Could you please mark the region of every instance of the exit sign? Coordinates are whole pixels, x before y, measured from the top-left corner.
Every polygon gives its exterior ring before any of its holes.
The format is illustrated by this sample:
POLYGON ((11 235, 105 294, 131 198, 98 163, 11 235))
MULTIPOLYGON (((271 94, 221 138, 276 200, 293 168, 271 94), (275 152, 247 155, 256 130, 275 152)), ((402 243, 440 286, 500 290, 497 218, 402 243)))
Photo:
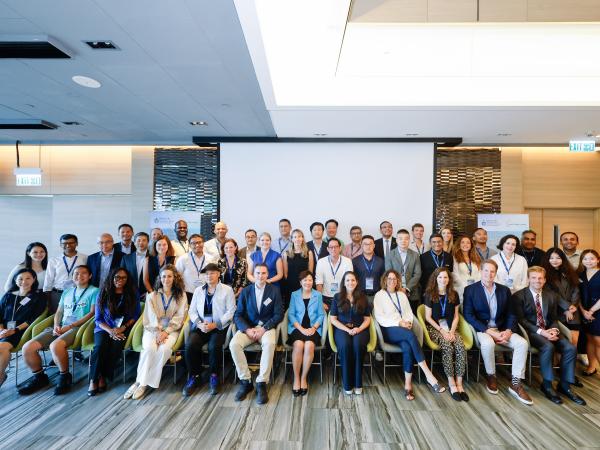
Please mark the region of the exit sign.
POLYGON ((569 142, 569 150, 572 152, 594 152, 596 149, 596 144, 594 140, 573 140, 569 142))
POLYGON ((16 186, 27 187, 40 187, 42 184, 42 172, 40 168, 15 168, 14 173, 16 177, 16 186))

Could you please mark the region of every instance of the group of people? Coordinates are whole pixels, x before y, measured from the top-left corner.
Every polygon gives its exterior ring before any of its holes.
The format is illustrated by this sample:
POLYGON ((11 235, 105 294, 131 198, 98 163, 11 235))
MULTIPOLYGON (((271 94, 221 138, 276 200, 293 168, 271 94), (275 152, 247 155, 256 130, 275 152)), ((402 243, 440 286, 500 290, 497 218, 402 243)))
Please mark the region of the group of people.
POLYGON ((422 370, 431 389, 438 394, 446 390, 430 370, 412 327, 417 319, 424 325, 426 335, 439 348, 450 394, 456 401, 470 401, 463 384, 467 361, 463 332, 458 326, 463 317, 472 328, 484 361, 487 391, 497 394, 495 348, 512 351, 512 378, 508 392, 524 404, 533 404, 523 384, 529 345, 539 350, 543 394, 555 403, 562 403, 560 394, 579 404, 586 404, 571 388, 582 385, 574 373, 578 351, 588 366, 582 375, 595 375, 600 359, 600 256, 593 248, 578 252, 578 237, 573 231, 561 234, 561 249, 538 250, 533 230, 502 237, 497 251, 487 246, 487 231, 481 228, 455 239, 450 228, 444 228, 425 241, 423 224, 398 230, 395 236, 390 221, 380 223, 381 238, 363 234, 361 227, 353 225, 347 245, 337 235, 337 220, 310 224, 311 241, 306 241, 304 233, 284 218, 279 223, 279 235, 274 241, 270 234, 247 230, 243 249, 229 236, 225 222, 215 224, 213 238, 207 241, 199 234, 188 235, 188 226, 183 220, 174 224, 175 239, 171 240, 158 229, 135 233, 129 224, 119 225, 119 244, 107 232, 98 237, 99 251, 89 256, 77 252, 78 238, 71 233, 60 236, 61 255, 50 258, 44 243, 34 242, 27 247, 24 261, 11 270, 0 305, 0 384, 4 382, 11 355, 29 325, 45 312, 54 314, 53 325, 24 344, 22 354, 33 375, 19 390, 20 395, 30 394, 50 384, 38 352, 49 349, 60 372, 54 393, 66 393, 72 385, 68 354, 83 326, 94 326, 94 348, 91 354, 89 396, 105 392, 127 338, 141 316, 142 346, 135 383, 125 392, 124 398, 140 399, 160 384, 162 369, 172 356, 174 346, 187 321, 189 327, 184 352, 188 375, 182 394, 187 397, 205 382, 213 395, 218 393, 223 348, 229 331, 233 335, 228 346, 241 384, 235 398, 239 402, 255 389, 258 404, 268 402, 267 386, 279 337, 278 328, 287 315, 287 344, 292 348, 293 396, 308 394, 308 374, 317 346, 332 351, 323 339, 326 328, 331 325, 345 393, 361 395, 363 360, 375 325, 380 327, 385 342, 402 348, 406 400, 413 400, 412 373, 415 362, 422 370), (259 343, 261 350, 259 373, 253 386, 244 348, 259 343), (560 353, 560 380, 554 386, 554 353, 560 353), (570 340, 561 331, 559 322, 570 331, 570 340), (202 363, 207 352, 207 369, 202 363))

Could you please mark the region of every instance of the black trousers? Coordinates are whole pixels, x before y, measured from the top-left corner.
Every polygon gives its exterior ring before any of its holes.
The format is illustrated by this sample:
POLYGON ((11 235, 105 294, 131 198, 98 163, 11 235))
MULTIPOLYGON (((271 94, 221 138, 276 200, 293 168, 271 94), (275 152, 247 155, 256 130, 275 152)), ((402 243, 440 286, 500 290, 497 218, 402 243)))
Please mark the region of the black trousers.
POLYGON ((122 355, 123 348, 126 341, 124 340, 121 341, 112 339, 108 333, 104 331, 94 333, 94 347, 90 359, 90 379, 96 384, 102 376, 105 380, 112 379, 116 363, 122 355))
POLYGON ((226 337, 227 329, 222 330, 216 329, 204 334, 200 329, 195 329, 189 333, 187 344, 185 348, 185 361, 190 375, 197 376, 201 374, 202 370, 202 349, 205 344, 208 344, 208 361, 210 373, 217 373, 220 365, 220 361, 222 354, 222 350, 226 337))

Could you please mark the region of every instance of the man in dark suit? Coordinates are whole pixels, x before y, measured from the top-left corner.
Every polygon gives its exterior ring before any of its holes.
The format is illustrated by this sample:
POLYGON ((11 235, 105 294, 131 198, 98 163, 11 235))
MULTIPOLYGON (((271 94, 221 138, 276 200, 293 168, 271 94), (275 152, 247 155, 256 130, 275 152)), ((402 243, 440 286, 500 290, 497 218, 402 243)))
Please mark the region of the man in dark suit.
POLYGON ((126 224, 121 224, 118 228, 118 232, 121 239, 121 242, 116 243, 114 246, 116 250, 120 252, 124 255, 133 254, 136 250, 136 246, 133 241, 134 241, 134 233, 132 225, 126 224))
POLYGON ((544 255, 544 251, 536 247, 537 235, 535 231, 531 230, 527 230, 522 233, 521 242, 521 247, 519 250, 519 254, 525 258, 527 262, 528 267, 537 266, 542 266, 542 263, 544 255))
POLYGON ((248 393, 252 391, 251 375, 244 352, 244 348, 254 343, 260 343, 262 350, 259 373, 256 379, 257 403, 264 404, 268 402, 266 383, 268 382, 277 341, 277 325, 283 320, 283 304, 280 292, 278 287, 266 283, 268 276, 268 267, 264 264, 256 264, 254 268, 255 282, 243 289, 239 297, 234 318, 234 322, 238 330, 231 340, 229 347, 241 384, 235 397, 235 401, 242 401, 248 393))
POLYGON ((585 401, 571 390, 571 384, 575 383, 574 371, 577 351, 575 346, 570 343, 565 337, 561 336, 558 326, 558 308, 559 299, 558 295, 548 288, 544 289, 545 281, 545 270, 537 265, 528 269, 528 276, 529 286, 516 292, 513 296, 512 300, 519 323, 525 330, 529 338, 531 345, 539 350, 540 368, 542 373, 543 381, 541 389, 545 396, 556 404, 561 404, 562 400, 553 386, 554 375, 553 366, 554 352, 558 351, 561 355, 560 370, 560 379, 557 390, 579 405, 586 405, 585 401))
POLYGON ((120 266, 126 269, 133 280, 138 291, 138 295, 141 299, 146 293, 146 288, 143 281, 143 269, 145 261, 148 255, 149 235, 144 232, 138 232, 134 237, 136 251, 127 255, 123 255, 120 266))
POLYGON ((393 228, 392 224, 388 221, 383 221, 380 225, 380 230, 382 237, 375 241, 375 254, 381 258, 386 259, 391 251, 396 248, 397 244, 396 240, 393 236, 393 228))
POLYGON ((511 304, 511 293, 508 287, 494 282, 498 267, 495 261, 489 260, 482 263, 481 272, 481 281, 477 282, 466 287, 464 291, 463 304, 463 313, 466 320, 475 330, 487 376, 487 391, 493 394, 498 394, 496 375, 495 352, 496 344, 513 350, 512 363, 512 382, 508 392, 523 403, 529 405, 534 404, 525 390, 521 380, 524 379, 528 352, 528 344, 526 340, 516 333, 517 329, 516 317, 511 304))
POLYGON ((121 252, 117 251, 114 247, 114 241, 112 235, 104 233, 98 238, 97 242, 100 248, 100 251, 90 255, 87 260, 87 264, 91 271, 92 276, 90 284, 97 287, 101 287, 104 281, 112 269, 119 267, 123 256, 121 252))
POLYGON ((310 225, 310 230, 313 240, 309 241, 307 244, 308 249, 313 252, 314 260, 315 268, 318 260, 325 257, 329 255, 327 247, 327 243, 323 240, 323 236, 325 228, 322 222, 315 222, 310 225))
POLYGON ((453 257, 448 253, 443 251, 443 237, 438 233, 434 233, 429 237, 430 250, 420 255, 421 271, 421 277, 420 281, 421 287, 421 295, 424 294, 430 277, 437 267, 447 267, 451 272, 453 269, 453 257))
POLYGON ((385 270, 394 269, 400 274, 402 281, 402 289, 409 299, 412 309, 416 314, 416 309, 420 302, 420 290, 421 268, 420 257, 418 253, 409 248, 410 242, 410 233, 405 229, 400 229, 397 233, 397 247, 393 250, 385 261, 385 270))

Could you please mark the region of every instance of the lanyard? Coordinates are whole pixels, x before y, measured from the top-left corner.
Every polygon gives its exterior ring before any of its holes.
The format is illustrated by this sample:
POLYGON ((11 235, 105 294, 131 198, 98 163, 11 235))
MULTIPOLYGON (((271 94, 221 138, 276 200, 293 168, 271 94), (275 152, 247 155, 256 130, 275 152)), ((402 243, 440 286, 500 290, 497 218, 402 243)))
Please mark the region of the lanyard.
POLYGON ((488 259, 489 259, 490 250, 488 246, 488 248, 486 248, 486 252, 485 257, 483 254, 481 250, 477 247, 476 249, 481 257, 484 261, 488 259))
POLYGON ((403 262, 402 260, 402 254, 399 249, 398 251, 399 255, 400 255, 401 263, 401 275, 404 275, 406 272, 407 267, 408 263, 408 253, 407 251, 404 260, 403 262))
POLYGON ((472 261, 469 261, 469 263, 464 262, 467 266, 468 272, 469 272, 469 276, 473 275, 472 274, 472 261))
POLYGON ((163 293, 161 291, 161 298, 164 311, 165 315, 166 315, 168 309, 173 299, 173 294, 171 295, 167 304, 165 304, 165 298, 163 293))
POLYGON ((202 268, 204 264, 205 259, 205 255, 203 255, 201 260, 200 261, 200 267, 197 265, 194 257, 193 252, 190 252, 190 255, 195 268, 196 269, 198 278, 200 277, 200 275, 202 268))
POLYGON ((441 310, 441 317, 444 318, 446 317, 446 309, 448 301, 448 297, 447 294, 444 294, 443 299, 445 301, 442 301, 442 297, 440 297, 439 302, 440 302, 441 310))
POLYGON ((441 262, 440 264, 439 256, 435 254, 435 253, 432 249, 431 251, 431 255, 437 268, 444 266, 445 262, 445 254, 443 251, 442 254, 441 262))
POLYGON ((208 309, 212 311, 212 305, 214 296, 216 292, 216 288, 212 295, 208 291, 208 285, 206 285, 205 305, 208 309))
POLYGON ((63 261, 65 268, 67 272, 67 276, 70 276, 71 272, 72 272, 78 258, 78 255, 76 255, 72 263, 70 269, 68 266, 66 256, 63 255, 63 261))
POLYGON ((283 254, 285 250, 286 250, 289 245, 290 241, 287 241, 284 247, 282 248, 281 244, 282 240, 281 238, 278 238, 279 247, 280 249, 280 253, 283 254))
POLYGON ((187 249, 186 247, 178 238, 177 240, 179 244, 182 248, 185 251, 183 252, 187 252, 189 248, 189 245, 187 249))
POLYGON ((422 255, 424 252, 424 242, 421 246, 421 247, 420 249, 416 243, 415 244, 415 248, 416 248, 418 253, 420 254, 418 255, 422 255))
MULTIPOLYGON (((369 265, 367 263, 367 259, 366 259, 363 254, 362 258, 364 263, 365 268, 370 276, 372 274, 374 267, 374 261, 375 263, 374 257, 371 261, 371 264, 369 268, 369 265)), ((332 271, 333 273, 333 268, 332 271)), ((334 276, 335 278, 335 273, 334 276)), ((339 270, 339 267, 338 268, 339 270)))
POLYGON ((235 259, 234 260, 233 264, 230 268, 229 264, 228 259, 226 256, 225 259, 227 268, 230 280, 233 281, 233 276, 234 270, 237 264, 237 256, 233 258, 235 259))
POLYGON ((361 245, 358 245, 358 248, 356 252, 353 251, 354 244, 352 243, 350 246, 350 251, 352 259, 353 257, 359 253, 361 249, 361 245))
POLYGON ((71 315, 73 315, 77 309, 78 303, 82 299, 89 287, 89 284, 83 291, 80 296, 78 301, 76 298, 76 292, 77 288, 75 287, 73 291, 73 308, 71 312, 71 315))
POLYGON ((14 317, 16 312, 19 310, 22 305, 20 303, 19 308, 17 308, 16 307, 16 303, 18 302, 18 297, 19 297, 16 293, 15 296, 15 301, 13 305, 13 309, 11 322, 12 321, 14 321, 14 317), (15 307, 16 309, 15 311, 15 307))
POLYGON ((313 241, 313 245, 315 256, 315 261, 318 261, 320 253, 322 248, 323 244, 322 242, 318 250, 317 249, 317 248, 313 241))
POLYGON ((401 317, 402 315, 402 311, 400 301, 397 292, 395 292, 395 298, 396 296, 397 305, 393 300, 391 294, 386 289, 386 292, 391 301, 398 311, 401 317))
POLYGON ((500 252, 500 257, 504 267, 507 272, 507 275, 510 275, 510 270, 514 264, 516 258, 513 254, 513 259, 512 263, 508 266, 503 254, 503 252, 500 252))
POLYGON ((339 270, 339 269, 341 266, 341 261, 342 263, 341 256, 336 269, 334 272, 333 266, 331 263, 331 258, 332 257, 328 256, 328 260, 333 277, 335 280, 336 275, 339 270))

